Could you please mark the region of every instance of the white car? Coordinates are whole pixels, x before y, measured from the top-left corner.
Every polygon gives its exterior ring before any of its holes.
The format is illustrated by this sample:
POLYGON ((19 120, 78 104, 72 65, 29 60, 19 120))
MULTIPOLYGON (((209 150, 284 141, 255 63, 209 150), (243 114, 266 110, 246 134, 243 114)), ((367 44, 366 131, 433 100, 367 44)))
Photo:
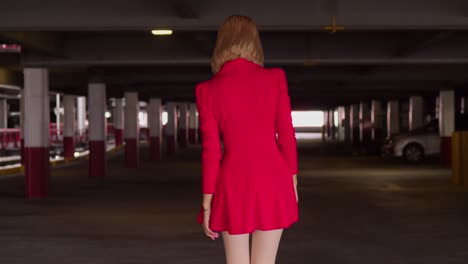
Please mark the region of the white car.
POLYGON ((383 154, 398 157, 402 157, 409 162, 420 162, 427 156, 440 154, 440 137, 437 120, 434 120, 424 126, 409 132, 405 133, 396 134, 386 139, 383 148, 383 154))

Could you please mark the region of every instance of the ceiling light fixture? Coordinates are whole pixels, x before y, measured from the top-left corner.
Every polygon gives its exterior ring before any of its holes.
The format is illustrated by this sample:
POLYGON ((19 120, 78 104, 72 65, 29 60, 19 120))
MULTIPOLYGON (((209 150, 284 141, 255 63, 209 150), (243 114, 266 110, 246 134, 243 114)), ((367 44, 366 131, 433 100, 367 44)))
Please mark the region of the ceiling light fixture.
POLYGON ((154 35, 172 35, 173 31, 169 29, 156 29, 151 31, 151 33, 154 35))

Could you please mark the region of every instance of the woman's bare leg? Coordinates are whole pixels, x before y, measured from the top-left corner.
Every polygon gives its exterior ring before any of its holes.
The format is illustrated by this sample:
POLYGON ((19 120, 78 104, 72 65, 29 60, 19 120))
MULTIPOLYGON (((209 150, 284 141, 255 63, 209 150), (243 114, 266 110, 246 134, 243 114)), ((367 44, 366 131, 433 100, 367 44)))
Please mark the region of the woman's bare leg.
POLYGON ((274 264, 276 259, 277 252, 283 229, 276 229, 274 230, 263 231, 259 230, 255 230, 252 235, 252 247, 251 264, 274 264))
POLYGON ((245 234, 230 235, 227 231, 223 231, 222 234, 224 245, 226 257, 226 264, 250 264, 249 255, 249 233, 245 234))

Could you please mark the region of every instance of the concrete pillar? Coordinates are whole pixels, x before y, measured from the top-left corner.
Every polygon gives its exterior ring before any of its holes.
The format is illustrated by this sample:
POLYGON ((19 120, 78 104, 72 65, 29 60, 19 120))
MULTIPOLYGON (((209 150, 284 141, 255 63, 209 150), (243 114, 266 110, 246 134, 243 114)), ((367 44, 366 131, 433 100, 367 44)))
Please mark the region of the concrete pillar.
POLYGON ((86 131, 87 127, 86 126, 87 115, 86 108, 86 97, 82 96, 78 97, 77 98, 77 130, 80 143, 83 143, 85 139, 86 131))
POLYGON ((198 142, 198 138, 197 131, 199 126, 198 119, 198 114, 197 110, 196 105, 195 103, 191 103, 190 105, 189 103, 189 132, 188 130, 189 136, 189 143, 191 144, 195 144, 198 142))
POLYGON ((177 136, 180 147, 184 148, 187 146, 188 138, 189 115, 188 103, 180 103, 178 104, 179 108, 179 115, 178 132, 178 136, 177 136))
POLYGON ((324 117, 323 116, 324 123, 323 128, 322 139, 325 140, 330 135, 329 128, 329 127, 328 110, 324 110, 326 111, 323 111, 324 117))
POLYGON ((21 160, 21 164, 24 165, 24 135, 25 131, 24 130, 25 114, 25 110, 24 97, 25 97, 24 93, 24 89, 23 88, 20 92, 20 150, 21 160))
POLYGON ((89 176, 95 178, 107 177, 106 150, 106 137, 107 127, 105 115, 106 109, 106 85, 103 83, 91 83, 88 85, 89 113, 89 176))
POLYGON ((423 126, 424 122, 424 113, 423 98, 420 96, 412 96, 410 97, 409 106, 409 130, 411 131, 419 127, 423 126))
POLYGON ((7 126, 8 114, 8 108, 7 99, 0 98, 0 129, 5 129, 9 126, 7 126))
POLYGON ((335 113, 334 115, 335 110, 333 110, 335 109, 329 110, 328 115, 329 122, 328 120, 330 135, 329 133, 329 138, 333 140, 336 139, 336 134, 335 117, 335 113))
POLYGON ((387 104, 387 136, 392 136, 390 135, 396 134, 400 132, 400 128, 399 103, 397 100, 392 100, 394 101, 389 101, 387 104))
POLYGON ((439 108, 439 125, 441 140, 441 145, 440 150, 441 161, 444 166, 451 166, 451 138, 452 134, 455 130, 455 92, 450 90, 444 90, 440 92, 439 101, 440 99, 439 108))
POLYGON ((123 144, 123 140, 124 118, 124 108, 123 99, 121 98, 115 98, 115 104, 113 113, 113 117, 114 135, 116 148, 118 146, 122 146, 123 144))
POLYGON ((372 136, 371 134, 372 141, 377 142, 382 142, 384 138, 383 129, 384 113, 383 111, 382 102, 377 100, 372 100, 371 105, 371 114, 372 132, 372 136))
POLYGON ((358 104, 354 104, 350 106, 349 120, 350 122, 350 138, 352 142, 354 145, 358 145, 360 140, 360 135, 359 116, 359 106, 358 104))
POLYGON ((25 174, 25 189, 27 198, 34 199, 39 199, 47 197, 49 190, 49 173, 50 169, 49 160, 49 131, 50 117, 49 94, 49 85, 48 70, 44 68, 24 68, 24 109, 25 113, 24 118, 24 137, 25 145, 24 152, 25 174))
POLYGON ((168 119, 166 124, 165 135, 166 151, 168 155, 171 155, 175 153, 177 148, 177 112, 176 103, 174 102, 167 102, 166 106, 167 116, 168 119))
POLYGON ((351 140, 351 134, 350 119, 349 121, 350 115, 350 107, 345 105, 344 110, 343 126, 344 130, 344 139, 346 142, 350 142, 351 140))
POLYGON ((343 106, 341 106, 337 108, 338 114, 338 140, 341 141, 345 141, 345 135, 346 129, 345 127, 346 123, 350 123, 345 121, 347 120, 346 115, 345 107, 343 106))
POLYGON ((409 131, 409 100, 403 100, 405 101, 400 101, 400 129, 402 132, 406 132, 409 131))
POLYGON ((149 102, 148 109, 148 114, 149 136, 149 142, 150 146, 149 148, 150 154, 150 160, 157 161, 161 160, 162 131, 162 112, 163 112, 161 99, 157 98, 151 98, 149 102))
POLYGON ((372 131, 371 118, 369 105, 367 102, 361 101, 359 105, 359 118, 360 142, 364 144, 366 144, 370 143, 371 139, 372 131))
POLYGON ((56 97, 55 104, 54 113, 56 117, 56 123, 55 121, 56 127, 56 136, 57 140, 59 140, 61 133, 61 117, 60 108, 61 110, 60 94, 56 93, 55 96, 56 97))
POLYGON ((74 96, 69 95, 65 95, 63 99, 64 111, 64 128, 63 135, 64 159, 70 159, 74 157, 74 153, 75 123, 75 100, 74 96))
POLYGON ((126 166, 130 168, 134 168, 138 167, 139 159, 139 128, 138 115, 139 111, 138 92, 125 92, 125 109, 124 107, 125 115, 124 133, 125 137, 125 162, 126 166))
POLYGON ((468 114, 468 97, 466 96, 462 96, 460 99, 460 113, 463 115, 468 114))

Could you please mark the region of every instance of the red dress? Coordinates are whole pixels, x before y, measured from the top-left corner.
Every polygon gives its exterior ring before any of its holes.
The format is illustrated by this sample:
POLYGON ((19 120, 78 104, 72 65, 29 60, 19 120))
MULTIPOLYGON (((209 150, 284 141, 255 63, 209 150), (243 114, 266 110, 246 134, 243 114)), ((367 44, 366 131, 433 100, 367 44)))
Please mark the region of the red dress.
MULTIPOLYGON (((242 58, 238 58, 224 63, 220 70, 212 79, 198 84, 195 91, 200 124, 202 148, 202 194, 213 194, 209 227, 216 232, 227 231, 231 234, 251 233, 255 230, 270 230, 288 227, 298 220, 298 205, 295 194, 292 176, 298 172, 297 151, 295 132, 292 125, 290 99, 284 70, 277 68, 268 69, 242 58), (221 137, 224 143, 221 147, 221 137)), ((201 207, 197 217, 198 223, 203 224, 203 211, 201 207)))

